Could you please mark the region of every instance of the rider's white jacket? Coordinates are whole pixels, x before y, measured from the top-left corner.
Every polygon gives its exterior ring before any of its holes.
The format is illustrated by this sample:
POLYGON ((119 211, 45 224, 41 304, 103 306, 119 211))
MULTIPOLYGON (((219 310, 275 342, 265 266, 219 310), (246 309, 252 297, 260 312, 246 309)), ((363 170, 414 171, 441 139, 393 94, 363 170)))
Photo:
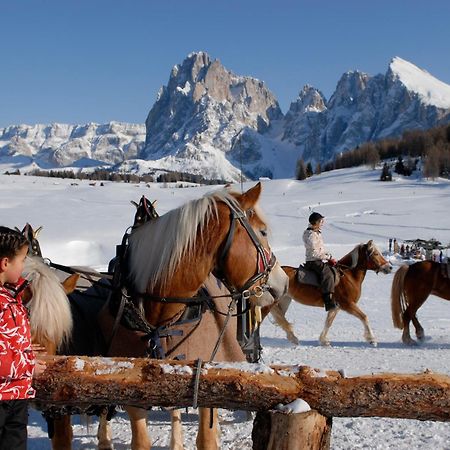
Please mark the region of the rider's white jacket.
POLYGON ((303 241, 305 246, 306 254, 306 261, 313 261, 320 260, 325 261, 331 258, 331 255, 325 251, 323 239, 320 231, 307 228, 303 234, 303 241))

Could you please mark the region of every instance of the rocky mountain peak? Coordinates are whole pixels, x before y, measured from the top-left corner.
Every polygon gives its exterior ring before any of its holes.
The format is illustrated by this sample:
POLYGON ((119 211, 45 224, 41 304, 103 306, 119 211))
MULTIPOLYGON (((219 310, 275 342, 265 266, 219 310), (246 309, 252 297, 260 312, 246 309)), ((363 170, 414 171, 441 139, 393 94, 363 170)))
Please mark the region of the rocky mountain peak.
POLYGON ((326 109, 326 102, 325 98, 321 92, 317 89, 312 86, 307 84, 302 89, 299 93, 298 97, 296 101, 291 103, 290 108, 287 114, 301 113, 316 112, 321 112, 326 109))
POLYGON ((434 106, 438 108, 446 109, 450 109, 450 85, 439 80, 428 72, 405 60, 399 57, 394 57, 390 62, 386 77, 393 83, 400 83, 408 90, 415 93, 420 98, 423 103, 434 106))
MULTIPOLYGON (((208 153, 212 148, 220 150, 220 158, 231 150, 236 136, 243 128, 263 132, 269 129, 272 120, 282 118, 282 114, 276 99, 263 82, 254 78, 238 76, 224 67, 220 61, 211 59, 206 52, 191 53, 181 64, 173 67, 167 87, 162 88, 156 102, 149 113, 146 122, 147 129, 146 144, 141 154, 144 159, 157 159, 164 168, 175 167, 177 158, 196 157, 208 147, 208 153)), ((229 153, 229 158, 233 159, 233 154, 229 153)))
POLYGON ((336 89, 329 101, 329 107, 348 106, 354 103, 365 89, 370 78, 370 76, 360 71, 349 71, 344 73, 338 82, 336 89))

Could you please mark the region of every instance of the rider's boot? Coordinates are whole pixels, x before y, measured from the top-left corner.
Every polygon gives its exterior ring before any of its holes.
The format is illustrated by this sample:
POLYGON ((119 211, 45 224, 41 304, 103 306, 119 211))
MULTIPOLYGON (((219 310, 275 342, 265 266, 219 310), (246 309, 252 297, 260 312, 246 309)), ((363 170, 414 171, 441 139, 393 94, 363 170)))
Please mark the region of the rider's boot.
POLYGON ((326 312, 334 309, 338 306, 337 305, 332 297, 332 294, 330 293, 324 293, 322 296, 324 303, 326 312))

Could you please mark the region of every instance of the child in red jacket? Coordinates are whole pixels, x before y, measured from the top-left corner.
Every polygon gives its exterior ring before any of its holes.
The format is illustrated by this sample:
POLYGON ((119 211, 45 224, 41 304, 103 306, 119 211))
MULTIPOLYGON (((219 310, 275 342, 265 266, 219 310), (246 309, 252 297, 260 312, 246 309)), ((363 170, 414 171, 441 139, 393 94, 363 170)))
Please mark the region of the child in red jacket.
POLYGON ((19 450, 26 449, 27 443, 28 399, 33 398, 35 394, 32 384, 33 372, 42 373, 46 366, 41 363, 36 364, 35 357, 31 345, 30 326, 26 309, 19 298, 15 298, 13 293, 6 287, 17 283, 22 273, 28 248, 28 242, 22 234, 9 228, 0 226, 0 450, 19 450))

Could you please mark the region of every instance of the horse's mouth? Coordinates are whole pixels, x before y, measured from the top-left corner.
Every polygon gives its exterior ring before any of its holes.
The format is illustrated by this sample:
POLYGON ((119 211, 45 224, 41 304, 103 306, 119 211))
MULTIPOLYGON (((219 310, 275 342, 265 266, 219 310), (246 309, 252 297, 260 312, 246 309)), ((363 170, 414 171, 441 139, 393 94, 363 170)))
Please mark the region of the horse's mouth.
POLYGON ((380 271, 384 273, 384 274, 388 274, 392 272, 393 266, 389 263, 387 263, 382 266, 381 265, 380 271))

